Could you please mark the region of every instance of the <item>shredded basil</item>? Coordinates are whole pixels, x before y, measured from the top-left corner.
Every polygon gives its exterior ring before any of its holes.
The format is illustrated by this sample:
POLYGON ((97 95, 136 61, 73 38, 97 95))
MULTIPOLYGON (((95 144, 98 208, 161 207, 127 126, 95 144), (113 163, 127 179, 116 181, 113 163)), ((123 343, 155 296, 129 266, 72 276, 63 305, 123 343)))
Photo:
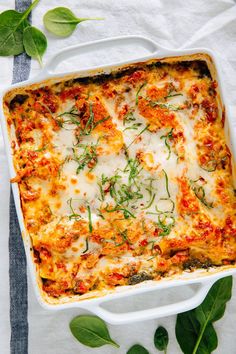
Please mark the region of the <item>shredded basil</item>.
POLYGON ((118 205, 113 208, 110 208, 109 210, 108 205, 105 209, 107 212, 122 211, 125 219, 128 219, 129 217, 136 218, 136 216, 127 209, 119 206, 118 205))
POLYGON ((166 135, 162 135, 160 138, 160 139, 164 139, 165 143, 166 148, 167 146, 168 151, 168 155, 167 159, 168 161, 171 155, 171 150, 170 145, 169 143, 171 138, 173 138, 172 132, 173 134, 173 127, 166 135))
POLYGON ((132 126, 126 127, 123 131, 123 132, 127 130, 137 130, 141 125, 142 127, 142 123, 135 123, 131 125, 132 126))
POLYGON ((130 111, 124 116, 123 123, 124 126, 128 123, 134 122, 136 119, 134 116, 134 113, 131 111, 130 111))
POLYGON ((202 185, 199 185, 199 179, 194 181, 192 180, 190 180, 191 189, 192 189, 197 198, 201 201, 201 203, 205 205, 208 209, 213 208, 213 202, 209 202, 206 200, 205 191, 202 185))
POLYGON ((89 245, 88 238, 87 236, 85 240, 86 246, 86 247, 84 251, 82 252, 83 254, 87 252, 89 249, 89 245))
POLYGON ((89 230, 91 234, 93 230, 92 220, 91 215, 91 210, 89 204, 87 207, 88 214, 89 224, 89 230))
POLYGON ((165 214, 162 214, 162 216, 160 215, 158 215, 158 220, 156 224, 157 224, 158 228, 160 228, 162 230, 159 236, 165 236, 170 234, 171 230, 175 224, 175 219, 174 217, 170 215, 166 216, 165 214), (170 219, 171 219, 171 222, 167 224, 166 221, 167 216, 170 219))
POLYGON ((161 108, 167 109, 173 111, 178 111, 182 109, 181 107, 173 105, 168 103, 164 103, 157 101, 150 101, 150 106, 155 107, 157 106, 161 108))
POLYGON ((69 218, 69 220, 73 219, 77 219, 79 218, 80 220, 81 216, 81 215, 76 213, 74 210, 73 205, 72 207, 72 203, 73 199, 71 198, 67 200, 67 204, 69 205, 71 212, 72 213, 68 216, 69 218))
POLYGON ((135 103, 137 106, 138 104, 138 102, 139 94, 142 89, 147 83, 145 81, 139 88, 136 94, 135 103))
POLYGON ((165 170, 163 168, 162 172, 163 171, 165 177, 165 181, 166 191, 169 199, 170 197, 170 195, 168 181, 168 176, 165 170))
POLYGON ((128 230, 126 228, 124 231, 120 231, 119 234, 120 234, 122 238, 122 242, 118 244, 116 244, 116 247, 122 246, 123 244, 127 243, 131 245, 132 245, 132 243, 129 239, 127 235, 128 230))
POLYGON ((166 99, 173 97, 179 96, 183 96, 183 94, 179 93, 175 93, 177 94, 170 94, 164 97, 166 99))
POLYGON ((58 115, 57 119, 56 119, 59 126, 65 128, 66 123, 67 124, 73 124, 79 126, 80 129, 79 136, 86 136, 91 134, 91 133, 97 126, 110 118, 110 116, 102 118, 96 122, 94 122, 93 104, 89 102, 89 116, 87 121, 84 127, 81 126, 81 124, 80 115, 75 106, 74 105, 70 111, 66 111, 58 115), (62 117, 64 116, 68 117, 65 121, 62 117))
POLYGON ((84 150, 81 155, 77 155, 76 152, 77 150, 74 148, 72 148, 73 154, 73 160, 77 162, 78 164, 78 166, 76 170, 76 174, 79 174, 84 168, 90 164, 92 165, 89 169, 89 171, 92 171, 96 165, 98 161, 97 152, 96 148, 97 148, 98 143, 94 144, 93 143, 89 145, 82 144, 78 144, 75 146, 83 148, 84 150))
POLYGON ((145 125, 147 126, 141 130, 131 142, 125 149, 127 151, 132 144, 134 143, 137 138, 138 137, 145 131, 149 128, 150 124, 147 124, 149 125, 145 125))

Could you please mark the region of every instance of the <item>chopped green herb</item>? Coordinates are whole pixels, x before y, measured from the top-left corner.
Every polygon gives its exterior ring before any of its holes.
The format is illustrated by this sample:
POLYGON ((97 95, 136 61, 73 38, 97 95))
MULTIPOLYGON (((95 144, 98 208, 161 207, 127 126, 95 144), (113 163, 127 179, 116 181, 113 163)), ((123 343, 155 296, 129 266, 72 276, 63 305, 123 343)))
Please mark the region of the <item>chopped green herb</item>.
POLYGON ((76 213, 74 210, 73 205, 72 207, 72 203, 73 199, 71 198, 67 200, 67 204, 69 205, 71 212, 72 213, 68 216, 69 218, 69 220, 74 219, 82 218, 81 217, 81 215, 76 213))
POLYGON ((161 108, 167 109, 173 111, 177 111, 182 109, 181 107, 166 103, 162 103, 157 101, 150 101, 150 105, 153 107, 156 107, 157 106, 161 108))
POLYGON ((134 143, 137 138, 138 137, 145 131, 149 128, 150 124, 147 124, 149 125, 145 125, 147 126, 141 130, 131 142, 125 149, 127 151, 132 144, 134 143))
POLYGON ((95 123, 94 120, 93 105, 91 102, 89 105, 89 117, 86 123, 84 128, 82 128, 80 119, 80 115, 74 105, 71 110, 61 113, 57 118, 57 122, 59 126, 65 128, 64 125, 67 124, 72 124, 76 125, 80 127, 80 131, 79 136, 85 136, 90 135, 93 130, 100 124, 110 118, 110 116, 106 117, 103 118, 95 123), (64 116, 69 117, 65 120, 60 118, 64 116))
POLYGON ((171 155, 171 150, 169 142, 171 141, 169 140, 173 138, 172 132, 173 134, 173 127, 166 135, 162 135, 160 138, 160 139, 164 139, 166 147, 167 147, 168 151, 168 155, 167 159, 168 161, 171 155))
POLYGON ((65 125, 70 124, 72 124, 80 126, 79 114, 75 106, 73 106, 70 111, 66 111, 58 115, 56 119, 57 122, 60 127, 65 128, 65 125), (68 118, 65 121, 63 118, 64 116, 68 118))
POLYGON ((162 172, 163 171, 165 177, 165 181, 166 191, 169 199, 170 197, 170 195, 168 181, 168 177, 166 172, 163 168, 162 172))
POLYGON ((94 125, 94 119, 93 106, 91 102, 89 105, 89 114, 90 114, 85 126, 83 130, 82 131, 82 135, 89 135, 93 129, 94 125))
POLYGON ((108 205, 105 209, 107 212, 122 211, 125 219, 128 219, 130 217, 135 218, 137 217, 133 214, 127 209, 119 206, 115 206, 114 208, 110 208, 109 210, 108 205))
POLYGON ((150 199, 145 207, 141 208, 142 210, 150 208, 154 201, 156 196, 155 192, 150 199))
POLYGON ((78 156, 76 153, 76 149, 74 148, 72 149, 73 153, 73 160, 77 162, 78 164, 77 171, 76 169, 76 174, 78 174, 87 166, 89 167, 89 171, 92 171, 96 165, 98 161, 96 147, 97 149, 97 143, 95 144, 92 143, 91 145, 79 144, 77 144, 77 147, 85 148, 82 154, 78 156))
POLYGON ((137 130, 141 125, 142 127, 142 123, 134 123, 134 124, 130 126, 125 128, 123 131, 123 132, 127 130, 137 130))
POLYGON ((91 213, 91 211, 90 206, 88 204, 87 209, 88 213, 89 225, 89 230, 91 234, 93 230, 92 222, 91 213))
POLYGON ((138 104, 138 102, 139 94, 142 89, 147 83, 145 81, 139 88, 136 94, 135 103, 137 106, 138 104))
POLYGON ((134 113, 131 111, 129 111, 124 117, 123 121, 123 125, 127 125, 125 124, 133 122, 137 119, 134 117, 134 113))
POLYGON ((142 169, 143 168, 138 169, 138 168, 140 164, 138 160, 136 159, 128 159, 128 162, 124 170, 124 172, 129 172, 129 176, 128 178, 129 184, 134 183, 135 183, 135 180, 140 173, 142 169))
POLYGON ((158 222, 156 223, 159 229, 160 228, 162 230, 160 234, 159 232, 159 236, 165 236, 170 234, 172 228, 175 224, 175 218, 172 216, 165 216, 167 215, 162 214, 162 216, 160 215, 158 215, 158 222), (168 224, 166 221, 167 217, 171 220, 168 224))
POLYGON ((204 170, 208 172, 214 172, 216 170, 218 163, 216 160, 210 160, 209 162, 204 165, 200 165, 200 167, 204 170))
POLYGON ((198 199, 208 208, 213 208, 213 202, 208 202, 205 197, 205 191, 203 187, 204 186, 199 185, 199 179, 194 181, 192 180, 190 180, 191 189, 192 189, 198 199))
POLYGON ((125 220, 130 217, 135 217, 133 213, 130 211, 130 207, 134 209, 135 207, 133 204, 143 197, 143 195, 140 191, 141 187, 137 180, 142 169, 138 160, 129 158, 128 157, 127 164, 123 170, 117 169, 116 173, 111 177, 107 177, 102 173, 101 180, 98 184, 100 190, 101 200, 104 201, 109 192, 110 197, 114 199, 115 205, 113 206, 106 207, 106 210, 109 212, 121 210, 123 212, 125 220), (123 178, 128 178, 126 183, 123 182, 123 178))
POLYGON ((177 94, 170 94, 164 97, 165 99, 178 96, 183 96, 183 94, 179 93, 175 93, 177 94))
POLYGON ((97 183, 99 188, 101 198, 97 198, 101 201, 104 201, 105 199, 105 194, 101 183, 97 182, 99 183, 97 183))
POLYGON ((155 208, 157 212, 157 213, 161 214, 165 213, 163 214, 168 213, 173 213, 173 212, 175 208, 175 204, 173 200, 169 198, 161 198, 159 199, 163 201, 164 200, 170 202, 170 210, 164 210, 166 211, 161 210, 160 211, 156 205, 155 208))
POLYGON ((43 147, 36 150, 33 151, 35 152, 41 152, 45 150, 46 150, 46 149, 48 145, 49 144, 44 145, 43 147))
POLYGON ((126 243, 130 244, 131 246, 132 244, 132 243, 129 239, 127 235, 127 231, 129 230, 125 229, 126 230, 122 231, 119 232, 122 238, 122 242, 121 243, 117 243, 116 246, 117 247, 121 246, 126 243))
POLYGON ((87 252, 89 249, 89 245, 88 238, 87 236, 85 240, 86 246, 86 247, 84 251, 82 252, 83 254, 87 252))

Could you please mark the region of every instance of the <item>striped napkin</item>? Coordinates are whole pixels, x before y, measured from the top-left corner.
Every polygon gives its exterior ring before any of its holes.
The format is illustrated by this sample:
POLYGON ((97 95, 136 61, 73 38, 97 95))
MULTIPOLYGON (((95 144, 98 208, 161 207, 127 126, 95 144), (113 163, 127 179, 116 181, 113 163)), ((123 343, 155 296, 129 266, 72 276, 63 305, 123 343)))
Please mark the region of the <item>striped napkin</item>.
MULTIPOLYGON (((163 325, 168 329, 171 339, 169 347, 169 354, 180 354, 180 350, 176 342, 174 332, 175 316, 155 321, 156 320, 124 326, 109 326, 112 337, 122 344, 120 349, 113 349, 108 346, 95 350, 84 347, 74 340, 69 331, 68 324, 71 318, 85 311, 73 310, 57 312, 51 312, 44 310, 38 305, 34 295, 31 282, 27 277, 26 259, 18 223, 13 199, 9 189, 7 167, 1 135, 0 136, 0 277, 3 281, 4 286, 0 287, 0 354, 102 354, 124 354, 130 346, 136 342, 140 342, 152 353, 156 352, 152 340, 154 331, 158 325, 163 325), (7 241, 8 227, 8 200, 10 196, 9 242, 7 241), (6 275, 9 268, 9 280, 6 275)), ((48 2, 42 0, 33 12, 32 23, 42 29, 42 16, 48 9, 58 6, 67 6, 82 17, 91 16, 105 17, 107 21, 81 25, 80 29, 70 38, 61 40, 48 35, 49 46, 45 59, 50 58, 55 52, 65 46, 111 36, 130 34, 140 34, 158 41, 164 46, 176 48, 184 45, 187 39, 189 46, 202 46, 209 47, 219 52, 228 94, 233 105, 236 95, 236 53, 235 40, 236 36, 235 15, 236 6, 233 0, 216 0, 207 2, 203 0, 192 0, 184 3, 180 0, 167 1, 163 0, 151 0, 144 2, 140 0, 105 0, 101 1, 91 0, 80 0, 78 9, 76 2, 69 0, 52 0, 48 2)), ((10 58, 0 58, 0 87, 5 83, 13 72, 13 83, 25 80, 39 72, 38 63, 29 59, 24 53, 14 58, 13 65, 10 58)), ((233 298, 227 308, 226 316, 217 324, 219 340, 219 348, 216 354, 236 353, 236 345, 233 339, 234 320, 236 312, 236 297, 234 292, 233 298)), ((138 56, 145 54, 136 48, 125 52, 116 51, 111 53, 91 54, 71 62, 64 63, 62 69, 74 70, 82 66, 102 63, 121 59, 138 56)), ((153 293, 144 297, 136 296, 132 301, 133 306, 140 309, 148 303, 151 307, 157 305, 159 300, 165 297, 166 293, 157 298, 153 293)), ((15 8, 20 11, 24 10, 31 4, 30 0, 15 0, 8 1, 0 0, 0 12, 8 8, 15 8)), ((118 311, 127 305, 121 302, 113 304, 113 309, 118 311)), ((167 298, 171 301, 180 294, 176 291, 167 298)), ((186 289, 186 293, 190 293, 192 289, 186 289)), ((236 117, 236 108, 233 113, 236 117)))
MULTIPOLYGON (((10 192, 10 215, 9 232, 9 263, 10 297, 10 313, 11 335, 10 346, 11 350, 11 354, 24 354, 28 353, 28 294, 27 279, 26 258, 22 239, 16 212, 12 191, 10 192)), ((13 69, 13 77, 12 84, 29 79, 31 59, 24 53, 14 58, 13 69)), ((21 12, 25 11, 31 3, 31 0, 15 0, 15 9, 21 12)))

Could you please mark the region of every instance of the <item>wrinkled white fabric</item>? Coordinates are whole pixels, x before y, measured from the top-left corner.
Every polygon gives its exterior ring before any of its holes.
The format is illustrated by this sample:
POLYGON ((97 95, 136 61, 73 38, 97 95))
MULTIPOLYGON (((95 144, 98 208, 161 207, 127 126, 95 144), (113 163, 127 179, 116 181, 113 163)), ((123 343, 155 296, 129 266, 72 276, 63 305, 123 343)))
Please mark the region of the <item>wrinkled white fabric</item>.
MULTIPOLYGON (((144 1, 136 0, 82 0, 78 1, 59 0, 41 1, 33 13, 33 24, 44 31, 42 19, 44 13, 51 8, 58 6, 66 6, 72 9, 79 17, 104 17, 104 21, 88 21, 80 24, 72 36, 65 39, 59 39, 47 33, 48 41, 48 49, 44 58, 44 62, 50 59, 56 52, 69 45, 115 36, 133 34, 145 36, 168 48, 201 47, 210 48, 219 55, 223 74, 223 81, 231 107, 232 117, 235 121, 235 134, 236 128, 236 98, 236 5, 233 0, 148 0, 144 1)), ((42 309, 37 302, 29 278, 29 354, 93 354, 124 354, 131 345, 135 343, 143 344, 152 353, 156 353, 153 343, 153 335, 158 325, 164 325, 168 330, 170 338, 168 353, 173 354, 181 354, 174 332, 176 317, 172 317, 120 326, 109 326, 111 337, 120 344, 120 350, 107 346, 97 349, 90 349, 79 344, 70 334, 68 323, 75 316, 86 312, 78 309, 56 312, 50 312, 42 309)), ((10 327, 9 322, 8 256, 8 212, 9 188, 7 167, 2 138, 0 135, 0 193, 1 197, 0 208, 0 276, 2 283, 0 290, 0 352, 4 354, 9 354, 10 327)), ((62 63, 58 69, 62 71, 76 70, 94 65, 100 65, 138 57, 148 52, 136 46, 134 47, 114 48, 104 51, 100 50, 86 55, 79 55, 72 59, 62 63)), ((228 304, 224 318, 216 323, 219 341, 215 354, 236 354, 236 344, 234 338, 234 320, 236 313, 236 286, 235 284, 232 301, 228 304)), ((155 292, 141 296, 137 296, 131 300, 119 300, 111 307, 113 311, 128 309, 130 303, 136 309, 141 309, 145 306, 156 306, 162 301, 173 302, 184 294, 188 296, 193 291, 189 288, 172 291, 170 294, 155 292)), ((10 84, 12 76, 12 58, 0 58, 0 88, 10 84)), ((14 8, 14 0, 8 1, 0 0, 0 11, 10 8, 14 8)), ((41 69, 36 61, 32 61, 31 68, 31 77, 37 75, 41 69)))

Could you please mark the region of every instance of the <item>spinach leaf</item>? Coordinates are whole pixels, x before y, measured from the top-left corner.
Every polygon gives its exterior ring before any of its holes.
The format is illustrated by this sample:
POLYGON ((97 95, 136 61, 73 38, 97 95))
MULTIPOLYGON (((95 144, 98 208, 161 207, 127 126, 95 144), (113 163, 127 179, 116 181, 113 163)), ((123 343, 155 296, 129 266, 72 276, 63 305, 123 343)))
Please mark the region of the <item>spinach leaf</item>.
POLYGON ((157 349, 161 351, 164 351, 165 354, 166 352, 169 340, 168 332, 167 331, 164 327, 160 326, 159 326, 156 331, 154 337, 154 344, 157 349))
POLYGON ((232 276, 226 277, 219 280, 213 285, 203 303, 195 310, 197 319, 202 326, 207 322, 214 322, 220 319, 223 315, 226 307, 226 303, 231 299, 232 281, 232 276))
POLYGON ((38 60, 41 66, 42 66, 42 57, 45 52, 47 48, 47 40, 45 36, 41 31, 36 28, 32 26, 26 27, 23 33, 23 43, 26 53, 31 57, 38 60))
POLYGON ((75 338, 81 343, 87 346, 92 347, 100 347, 104 345, 109 344, 113 346, 118 348, 120 346, 112 340, 109 334, 108 328, 103 320, 96 316, 82 315, 83 316, 78 316, 73 319, 70 323, 70 329, 75 338))
POLYGON ((70 36, 74 31, 79 23, 80 23, 87 20, 100 20, 103 18, 77 18, 71 10, 65 7, 57 7, 51 10, 50 10, 45 14, 43 19, 44 23, 45 26, 47 30, 57 36, 64 37, 70 36))
POLYGON ((128 351, 127 354, 149 354, 149 352, 142 346, 138 344, 133 345, 128 351))
POLYGON ((34 8, 40 0, 35 0, 29 7, 25 12, 21 13, 14 10, 7 10, 0 14, 0 56, 5 56, 18 55, 24 51, 23 42, 23 32, 26 27, 31 26, 27 20, 28 17, 33 8, 34 8))
MULTIPOLYGON (((196 342, 197 342, 200 330, 200 325, 196 319, 195 310, 193 310, 177 315, 176 332, 176 337, 181 348, 184 354, 192 354, 195 347, 196 342)), ((197 354, 208 354, 215 350, 218 344, 217 336, 212 324, 208 324, 206 328, 205 327, 205 332, 198 349, 197 354)))
POLYGON ((176 325, 176 338, 184 354, 209 354, 217 348, 218 342, 217 335, 213 326, 213 322, 219 320, 223 315, 225 311, 227 301, 229 301, 231 297, 232 285, 232 276, 229 276, 217 281, 211 288, 202 304, 195 309, 178 315, 176 325))

